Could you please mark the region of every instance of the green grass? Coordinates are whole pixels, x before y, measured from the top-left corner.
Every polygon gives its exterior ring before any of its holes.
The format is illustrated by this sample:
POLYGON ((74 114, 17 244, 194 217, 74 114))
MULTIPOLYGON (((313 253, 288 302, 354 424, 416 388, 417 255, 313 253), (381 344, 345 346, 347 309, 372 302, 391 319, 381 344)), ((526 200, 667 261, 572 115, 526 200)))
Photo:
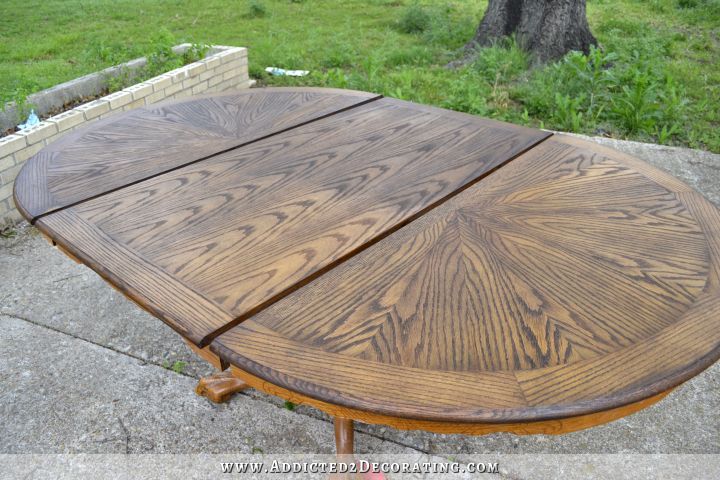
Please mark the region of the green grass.
POLYGON ((251 75, 265 85, 309 85, 354 88, 527 125, 681 145, 720 152, 720 0, 588 0, 588 16, 591 27, 604 51, 588 58, 576 54, 555 65, 529 70, 528 58, 511 41, 482 51, 474 64, 454 71, 443 67, 458 56, 458 49, 471 37, 487 2, 481 1, 346 0, 342 2, 326 0, 189 0, 57 0, 33 1, 5 0, 0 25, 0 100, 13 99, 99 69, 157 50, 158 34, 165 28, 173 41, 249 46, 251 75), (270 77, 263 71, 266 66, 311 70, 311 75, 301 78, 270 77))

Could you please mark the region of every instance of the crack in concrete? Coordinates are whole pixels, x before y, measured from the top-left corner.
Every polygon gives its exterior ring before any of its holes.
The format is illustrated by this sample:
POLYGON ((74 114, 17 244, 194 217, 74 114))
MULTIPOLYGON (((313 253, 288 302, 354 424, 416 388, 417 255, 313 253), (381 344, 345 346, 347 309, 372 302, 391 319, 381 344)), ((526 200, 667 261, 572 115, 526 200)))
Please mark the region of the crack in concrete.
MULTIPOLYGON (((0 312, 0 315, 29 323, 35 326, 49 330, 90 344, 139 361, 144 365, 155 366, 176 374, 189 378, 197 379, 197 377, 170 369, 136 355, 126 352, 117 349, 76 335, 38 322, 18 315, 14 313, 0 312)), ((434 454, 427 451, 416 446, 410 445, 373 433, 365 431, 358 431, 358 433, 365 435, 403 447, 411 449, 426 455, 430 455, 442 458, 447 458, 439 454, 434 454)), ((279 409, 285 408, 244 392, 238 394, 257 401, 262 401, 279 409)), ((298 412, 297 414, 332 425, 332 421, 321 418, 305 413, 298 412)), ((128 436, 126 440, 126 454, 129 447, 129 434, 121 419, 118 419, 122 428, 128 436)))
POLYGON ((130 434, 127 428, 122 420, 122 418, 118 417, 117 419, 119 424, 125 435, 125 454, 129 454, 130 453, 129 448, 130 438, 130 434))
POLYGON ((84 275, 82 274, 75 274, 77 275, 72 275, 61 278, 53 281, 53 283, 57 283, 75 278, 81 277, 84 275))
MULTIPOLYGON (((152 362, 146 359, 136 355, 116 349, 111 346, 105 345, 60 329, 23 317, 11 312, 0 312, 0 315, 2 315, 29 323, 35 326, 49 330, 93 345, 119 354, 124 355, 139 361, 145 365, 152 365, 164 368, 160 365, 152 362)), ((183 373, 173 372, 191 378, 195 378, 183 373)))

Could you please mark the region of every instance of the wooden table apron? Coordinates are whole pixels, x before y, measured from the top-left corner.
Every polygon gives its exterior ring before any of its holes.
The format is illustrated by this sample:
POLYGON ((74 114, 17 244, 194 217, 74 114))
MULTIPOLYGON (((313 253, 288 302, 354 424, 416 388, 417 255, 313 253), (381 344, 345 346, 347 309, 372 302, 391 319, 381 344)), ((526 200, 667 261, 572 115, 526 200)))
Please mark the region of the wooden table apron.
MULTIPOLYGON (((50 145, 29 160, 16 180, 14 195, 18 209, 51 240, 183 336, 200 355, 254 387, 299 403, 308 403, 341 418, 442 432, 485 433, 496 431, 562 433, 610 421, 650 405, 719 358, 720 215, 716 207, 680 181, 630 156, 581 140, 361 92, 304 88, 277 88, 190 98, 131 111, 81 129, 50 145)), ((353 444, 345 423, 337 423, 338 445, 353 444)))

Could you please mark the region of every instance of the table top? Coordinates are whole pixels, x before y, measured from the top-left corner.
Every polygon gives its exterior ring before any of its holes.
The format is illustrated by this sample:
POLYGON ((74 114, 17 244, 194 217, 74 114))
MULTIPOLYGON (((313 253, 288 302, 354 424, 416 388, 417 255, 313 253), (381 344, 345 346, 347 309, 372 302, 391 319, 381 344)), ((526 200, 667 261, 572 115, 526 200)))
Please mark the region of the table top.
POLYGON ((335 405, 404 418, 454 422, 524 422, 593 413, 635 402, 668 390, 700 372, 720 357, 720 211, 683 183, 635 158, 577 139, 361 92, 325 89, 260 89, 187 99, 136 110, 97 122, 52 144, 28 161, 15 183, 15 200, 22 213, 48 236, 194 344, 208 347, 224 360, 272 384, 335 405))

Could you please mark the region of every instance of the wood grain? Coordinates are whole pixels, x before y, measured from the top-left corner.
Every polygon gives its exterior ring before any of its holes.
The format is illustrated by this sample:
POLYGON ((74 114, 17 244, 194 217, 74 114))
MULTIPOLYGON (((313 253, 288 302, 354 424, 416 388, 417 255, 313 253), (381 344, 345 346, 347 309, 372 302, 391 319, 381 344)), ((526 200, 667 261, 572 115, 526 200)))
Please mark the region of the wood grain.
POLYGON ((39 154, 29 160, 16 181, 15 200, 17 207, 29 221, 34 222, 37 217, 179 167, 197 160, 286 130, 380 97, 369 93, 340 90, 306 88, 300 89, 279 89, 258 89, 166 102, 126 112, 95 123, 52 143, 39 154))
POLYGON ((71 210, 67 209, 41 218, 37 224, 38 228, 74 257, 91 268, 148 312, 161 319, 179 333, 197 345, 201 343, 203 335, 198 333, 213 328, 220 328, 233 320, 233 316, 228 312, 156 266, 150 264, 135 252, 115 242, 103 232, 85 221, 71 210))
MULTIPOLYGON (((92 237, 74 230, 67 221, 63 230, 57 223, 71 214, 99 231, 96 237, 127 250, 201 296, 226 313, 215 321, 188 319, 186 312, 173 311, 171 302, 165 300, 162 317, 202 347, 210 339, 423 214, 549 135, 545 133, 440 110, 426 110, 398 100, 381 99, 162 175, 85 202, 38 221, 39 228, 52 228, 85 253, 99 248, 85 243, 92 237)), ((157 303, 146 289, 147 275, 120 278, 145 303, 157 303)), ((91 268, 96 261, 107 269, 112 258, 85 257, 91 268)), ((152 291, 160 291, 151 281, 152 291)))
MULTIPOLYGON (((265 393, 276 396, 299 405, 308 405, 319 409, 331 416, 337 418, 351 419, 365 423, 386 425, 403 430, 421 430, 445 434, 483 435, 499 432, 509 432, 521 435, 538 434, 547 434, 558 435, 589 428, 619 419, 649 407, 661 400, 672 391, 668 390, 633 403, 592 413, 548 420, 507 423, 477 423, 432 421, 411 419, 403 417, 396 417, 325 402, 276 385, 233 366, 228 371, 253 388, 265 393)), ((203 349, 200 355, 214 366, 221 361, 219 357, 208 349, 203 349)))
POLYGON ((500 432, 508 432, 520 435, 543 434, 558 435, 581 430, 604 424, 627 416, 649 407, 666 397, 671 391, 666 391, 631 404, 592 413, 555 419, 525 422, 501 423, 484 423, 450 422, 418 420, 391 416, 330 404, 272 384, 235 367, 231 367, 232 373, 257 390, 279 397, 298 405, 309 405, 323 411, 332 416, 351 419, 365 423, 385 425, 402 430, 421 430, 444 434, 484 435, 500 432))
POLYGON ((52 240, 184 336, 201 355, 264 391, 305 401, 339 417, 435 431, 557 433, 608 421, 649 405, 720 358, 720 211, 678 180, 638 160, 588 142, 414 104, 355 93, 297 93, 287 89, 283 100, 264 98, 226 101, 212 98, 161 110, 155 125, 107 122, 40 153, 24 170, 14 192, 29 218, 42 211, 35 225, 52 240), (179 139, 145 167, 135 160, 148 157, 148 145, 130 148, 129 138, 141 138, 139 126, 152 138, 179 139), (202 156, 201 144, 214 146, 208 159, 202 156), (237 147, 240 130, 253 139, 237 147), (238 148, 222 152, 227 138, 238 148), (347 109, 327 98, 343 98, 347 109))
POLYGON ((248 384, 233 375, 228 371, 223 371, 206 377, 202 377, 196 386, 195 391, 197 395, 205 397, 214 403, 224 403, 231 399, 236 394, 250 387, 248 384))
POLYGON ((589 414, 636 402, 670 389, 713 363, 720 355, 720 294, 711 284, 720 252, 720 216, 715 208, 675 180, 633 160, 630 165, 591 145, 555 135, 441 206, 216 339, 210 348, 231 364, 276 385, 323 402, 396 417, 427 421, 500 423, 537 421, 589 414))

